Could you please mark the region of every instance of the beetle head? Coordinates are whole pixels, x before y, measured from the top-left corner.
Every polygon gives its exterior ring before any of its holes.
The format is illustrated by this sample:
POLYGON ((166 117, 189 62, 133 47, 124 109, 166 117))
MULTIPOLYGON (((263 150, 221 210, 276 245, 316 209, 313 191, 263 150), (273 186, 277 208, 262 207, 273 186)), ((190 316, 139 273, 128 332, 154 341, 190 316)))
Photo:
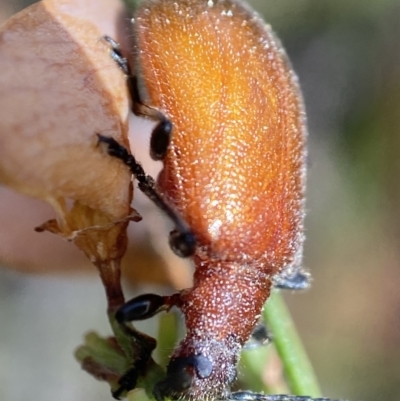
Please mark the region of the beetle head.
POLYGON ((221 399, 226 397, 229 392, 230 385, 236 377, 236 365, 240 348, 238 342, 233 339, 218 340, 208 339, 194 339, 189 336, 184 339, 174 353, 167 368, 167 374, 165 379, 156 385, 155 391, 155 395, 158 400, 168 397, 174 399, 184 399, 188 400, 201 399, 221 399))

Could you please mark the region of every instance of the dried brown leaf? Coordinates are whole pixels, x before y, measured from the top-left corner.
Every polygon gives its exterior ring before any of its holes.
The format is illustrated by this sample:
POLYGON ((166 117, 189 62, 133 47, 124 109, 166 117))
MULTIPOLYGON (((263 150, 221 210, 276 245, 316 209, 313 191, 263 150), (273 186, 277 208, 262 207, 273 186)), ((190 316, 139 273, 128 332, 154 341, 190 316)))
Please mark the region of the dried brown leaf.
POLYGON ((106 19, 101 6, 112 6, 111 2, 45 0, 35 4, 12 17, 0 28, 0 138, 0 182, 24 194, 44 200, 55 209, 58 218, 40 226, 74 242, 99 268, 106 269, 107 263, 113 264, 111 270, 116 273, 119 282, 119 261, 126 249, 126 230, 129 219, 138 220, 138 214, 131 215, 130 205, 132 194, 131 175, 123 164, 110 157, 98 146, 97 133, 114 137, 119 142, 127 146, 128 118, 129 105, 125 77, 110 56, 108 44, 100 38, 106 33, 92 22, 93 14, 103 15, 102 22, 108 21, 109 28, 115 23, 120 9, 114 5, 106 19))
POLYGON ((63 216, 65 207, 60 199, 72 199, 102 212, 111 218, 121 218, 129 214, 130 188, 130 174, 118 161, 111 158, 98 148, 96 133, 106 134, 127 145, 127 129, 128 101, 124 76, 109 56, 108 45, 100 39, 103 34, 96 26, 86 19, 69 14, 67 6, 78 2, 45 1, 37 3, 14 16, 2 26, 0 37, 1 70, 0 83, 0 181, 21 192, 47 201, 63 216))
MULTIPOLYGON (((130 176, 121 164, 105 155, 96 146, 95 132, 110 135, 125 144, 127 107, 125 79, 109 56, 107 45, 99 39, 104 34, 122 40, 126 34, 118 36, 116 31, 121 14, 121 3, 116 0, 46 0, 31 7, 14 16, 0 28, 0 69, 6 72, 0 78, 0 180, 23 193, 33 195, 55 206, 58 212, 57 220, 47 227, 69 239, 76 239, 77 226, 72 224, 75 215, 70 215, 71 199, 102 214, 102 225, 129 216, 130 176)), ((33 229, 51 216, 49 208, 37 201, 31 200, 5 188, 0 188, 0 260, 4 265, 23 271, 52 273, 56 272, 87 271, 89 265, 76 249, 52 236, 35 234, 33 229)), ((141 212, 147 213, 143 224, 133 227, 135 235, 124 260, 126 277, 134 283, 141 282, 169 283, 181 288, 188 285, 190 273, 184 261, 174 258, 167 245, 166 232, 160 213, 146 212, 147 201, 141 205, 141 212)), ((144 131, 144 125, 140 124, 131 128, 130 136, 135 153, 148 169, 153 170, 148 153, 148 140, 140 140, 140 131, 144 131)), ((81 224, 80 228, 86 236, 86 226, 81 224)), ((110 241, 116 241, 114 232, 110 241)))

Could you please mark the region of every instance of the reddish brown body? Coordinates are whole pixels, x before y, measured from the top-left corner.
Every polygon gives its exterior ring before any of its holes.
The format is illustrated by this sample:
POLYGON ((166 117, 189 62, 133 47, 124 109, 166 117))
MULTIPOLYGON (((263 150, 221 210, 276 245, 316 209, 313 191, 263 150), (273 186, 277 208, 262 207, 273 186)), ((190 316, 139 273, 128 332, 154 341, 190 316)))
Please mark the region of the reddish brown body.
POLYGON ((186 366, 192 378, 190 385, 183 391, 177 390, 173 384, 164 383, 161 390, 168 396, 192 399, 224 396, 235 376, 235 367, 240 349, 249 336, 269 295, 273 276, 296 268, 301 261, 303 234, 305 171, 305 119, 303 105, 296 78, 281 46, 269 27, 247 6, 236 0, 144 0, 135 13, 136 65, 143 102, 161 110, 173 124, 173 135, 158 182, 163 195, 173 203, 194 232, 199 246, 193 258, 196 267, 193 288, 181 292, 179 305, 186 318, 187 336, 172 354, 172 360, 198 355, 204 356, 212 368, 211 373, 186 366))

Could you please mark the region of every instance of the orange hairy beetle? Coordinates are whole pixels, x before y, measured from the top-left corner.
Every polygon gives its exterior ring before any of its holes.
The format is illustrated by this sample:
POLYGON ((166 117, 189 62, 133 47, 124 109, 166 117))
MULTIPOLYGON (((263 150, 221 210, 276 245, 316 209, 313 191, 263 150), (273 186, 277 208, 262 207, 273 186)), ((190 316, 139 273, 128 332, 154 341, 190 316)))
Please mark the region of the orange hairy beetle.
MULTIPOLYGON (((255 395, 251 393, 230 393, 230 386, 236 376, 236 366, 240 351, 252 332, 273 286, 296 288, 307 286, 307 276, 299 270, 302 257, 306 158, 306 127, 304 107, 297 80, 283 49, 271 30, 253 10, 239 0, 143 0, 134 16, 135 63, 131 75, 125 60, 115 47, 113 56, 127 72, 134 102, 132 111, 159 121, 151 137, 151 153, 154 159, 162 160, 164 164, 157 183, 147 176, 131 154, 110 138, 99 136, 101 141, 107 143, 109 154, 121 159, 130 167, 142 190, 172 218, 177 226, 171 237, 172 248, 179 256, 190 256, 195 264, 194 286, 171 296, 146 294, 133 299, 119 309, 116 316, 121 323, 148 318, 175 305, 183 312, 188 333, 172 354, 165 379, 156 386, 154 393, 158 401, 166 397, 189 400, 234 398, 241 400, 312 400, 308 397, 255 395)), ((135 384, 135 376, 129 386, 125 377, 114 397, 135 384)))

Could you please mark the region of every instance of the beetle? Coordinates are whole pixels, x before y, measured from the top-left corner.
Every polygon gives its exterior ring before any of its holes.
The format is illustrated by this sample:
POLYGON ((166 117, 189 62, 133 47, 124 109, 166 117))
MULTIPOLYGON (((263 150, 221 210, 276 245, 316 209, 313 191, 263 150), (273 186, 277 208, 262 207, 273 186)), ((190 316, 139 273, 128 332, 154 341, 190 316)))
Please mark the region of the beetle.
MULTIPOLYGON (((135 113, 158 121, 150 142, 152 158, 163 161, 163 168, 156 182, 146 175, 134 156, 109 137, 99 136, 101 142, 107 142, 109 154, 123 160, 131 169, 142 191, 172 218, 176 226, 170 237, 171 247, 178 256, 190 257, 195 266, 193 286, 170 296, 144 294, 128 302, 117 311, 116 318, 121 323, 149 318, 159 312, 177 306, 185 317, 187 333, 171 355, 165 379, 156 385, 154 393, 159 401, 167 397, 174 399, 225 399, 302 400, 307 398, 292 396, 267 396, 230 392, 230 386, 236 378, 236 368, 240 351, 251 334, 274 284, 280 287, 299 288, 307 286, 308 276, 300 270, 304 238, 303 227, 305 213, 306 141, 307 132, 304 106, 297 78, 280 43, 269 26, 247 5, 239 0, 143 0, 135 12, 133 21, 134 59, 132 72, 116 45, 112 54, 127 74, 135 113)), ((129 387, 125 377, 116 396, 129 387)))

